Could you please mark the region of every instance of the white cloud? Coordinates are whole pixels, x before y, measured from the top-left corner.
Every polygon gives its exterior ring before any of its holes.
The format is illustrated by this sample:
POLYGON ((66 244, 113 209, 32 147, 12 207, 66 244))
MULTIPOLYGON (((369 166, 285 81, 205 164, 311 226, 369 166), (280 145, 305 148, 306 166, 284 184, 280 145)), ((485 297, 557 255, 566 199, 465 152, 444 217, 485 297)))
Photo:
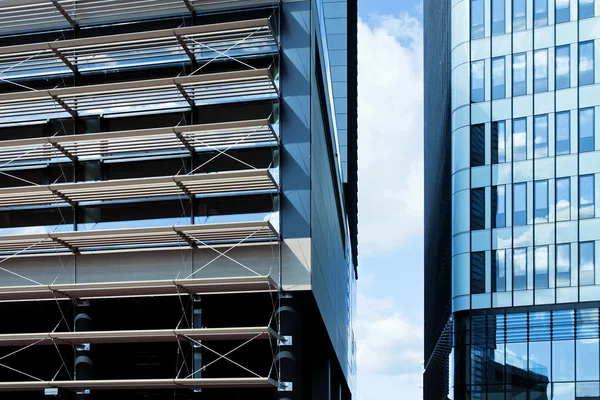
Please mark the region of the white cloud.
POLYGON ((422 358, 422 348, 423 330, 421 326, 408 320, 395 310, 395 306, 393 300, 389 298, 370 298, 359 293, 357 322, 355 326, 357 337, 357 356, 360 373, 391 375, 401 373, 408 374, 420 371, 422 358))
POLYGON ((423 117, 422 26, 418 20, 407 15, 403 15, 398 18, 390 16, 375 16, 367 23, 359 21, 359 192, 360 224, 359 229, 361 253, 366 254, 395 248, 404 240, 410 237, 417 237, 422 234, 423 204, 423 117))
MULTIPOLYGON (((423 226, 423 120, 422 25, 417 19, 405 14, 399 17, 387 16, 375 16, 367 23, 359 21, 359 234, 361 260, 371 255, 396 252, 412 240, 421 238, 423 226)), ((411 321, 407 316, 407 309, 422 306, 417 303, 408 305, 403 309, 399 308, 397 293, 385 293, 390 297, 375 297, 364 293, 374 294, 377 283, 387 278, 381 272, 380 265, 372 266, 362 263, 362 274, 359 282, 358 309, 356 324, 359 400, 397 398, 421 400, 423 327, 421 319, 411 321)), ((409 268, 393 256, 390 268, 409 268)))

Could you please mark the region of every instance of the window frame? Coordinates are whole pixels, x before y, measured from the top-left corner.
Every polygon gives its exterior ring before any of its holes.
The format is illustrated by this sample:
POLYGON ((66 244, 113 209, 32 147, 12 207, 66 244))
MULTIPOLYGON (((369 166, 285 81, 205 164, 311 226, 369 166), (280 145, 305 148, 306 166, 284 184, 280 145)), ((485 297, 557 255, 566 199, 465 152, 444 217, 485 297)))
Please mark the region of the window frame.
POLYGON ((557 288, 562 287, 571 287, 572 285, 571 273, 572 269, 571 250, 571 243, 561 243, 556 245, 555 252, 555 285, 557 288), (565 272, 559 272, 559 256, 562 251, 559 249, 566 250, 567 256, 566 258, 568 262, 568 270, 565 272), (565 274, 563 275, 568 278, 568 284, 566 285, 561 284, 561 281, 559 273, 565 274))
POLYGON ((526 226, 527 224, 527 183, 513 183, 512 192, 512 209, 513 207, 512 224, 514 226, 526 226), (524 207, 524 211, 516 211, 516 203, 517 205, 516 199, 517 187, 524 188, 524 197, 523 201, 524 207), (522 219, 517 217, 517 212, 524 213, 524 223, 516 223, 517 219, 522 219))
POLYGON ((533 127, 534 129, 534 158, 541 158, 548 157, 549 153, 549 121, 548 114, 534 115, 533 127), (538 124, 538 120, 545 120, 545 130, 542 135, 539 135, 538 124), (544 137, 543 147, 539 146, 537 142, 538 137, 544 137))
POLYGON ((534 182, 534 223, 547 223, 549 220, 549 180, 539 180, 534 182), (538 197, 538 188, 545 193, 545 208, 537 208, 538 197), (545 215, 538 217, 538 210, 540 211, 540 215, 545 211, 545 215))
POLYGON ((475 39, 479 39, 485 37, 485 4, 484 0, 471 0, 470 5, 470 38, 471 40, 475 39), (475 7, 474 8, 474 3, 481 3, 481 19, 482 23, 479 25, 474 25, 474 15, 473 11, 475 7))
POLYGON ((527 125, 527 117, 517 118, 513 119, 512 128, 512 161, 520 161, 527 160, 527 142, 528 138, 527 125), (519 135, 522 132, 516 130, 515 125, 523 123, 524 129, 524 146, 517 147, 515 137, 518 131, 519 135))
POLYGON ((578 214, 579 219, 588 219, 595 218, 595 174, 586 174, 584 175, 579 175, 579 182, 578 189, 579 194, 578 204, 579 216, 578 214), (587 178, 591 179, 591 198, 592 200, 590 205, 585 204, 585 208, 590 207, 592 213, 588 214, 581 212, 584 208, 582 204, 582 186, 583 188, 582 181, 587 178))
POLYGON ((548 81, 549 70, 548 61, 548 49, 538 49, 533 52, 534 70, 534 93, 540 93, 547 92, 549 88, 548 81), (545 56, 545 67, 544 74, 543 78, 537 78, 538 66, 537 59, 538 59, 537 55, 543 53, 545 56), (540 88, 538 88, 538 83, 543 81, 543 86, 540 88))
POLYGON ((528 273, 527 269, 528 267, 527 263, 528 263, 527 247, 519 247, 517 248, 513 248, 512 255, 513 287, 513 291, 518 291, 527 290, 528 286, 527 283, 528 273), (517 268, 516 258, 517 253, 521 253, 525 256, 523 257, 524 261, 524 265, 522 269, 524 271, 524 275, 518 275, 516 274, 517 268), (517 286, 517 282, 521 280, 525 280, 522 288, 517 286), (517 280, 517 275, 519 278, 519 280, 517 280))
POLYGON ((571 208, 572 204, 571 199, 571 177, 564 177, 560 178, 556 178, 555 183, 555 215, 556 213, 555 219, 557 222, 562 221, 567 221, 571 220, 571 208), (566 217, 562 216, 559 216, 559 210, 560 208, 558 204, 561 199, 559 193, 560 182, 567 182, 567 187, 566 191, 568 200, 568 205, 566 213, 566 217))
POLYGON ((586 40, 588 41, 578 42, 578 86, 584 86, 591 85, 595 83, 595 59, 594 61, 595 53, 595 40, 586 40), (591 50, 591 71, 586 70, 582 72, 582 48, 587 48, 585 47, 590 46, 591 50), (586 78, 585 83, 583 78, 588 76, 592 78, 590 80, 586 78))
POLYGON ((492 92, 492 100, 494 100, 506 98, 506 56, 498 56, 500 57, 495 57, 491 59, 491 74, 492 86, 491 84, 492 92), (502 85, 495 85, 495 64, 501 62, 502 64, 502 85))
POLYGON ((555 153, 557 156, 571 154, 571 111, 563 111, 555 113, 555 153), (558 129, 559 125, 559 117, 566 116, 567 121, 566 125, 568 130, 567 133, 567 139, 560 142, 559 141, 558 129), (566 143, 568 147, 565 152, 560 145, 564 144, 562 143, 566 143), (559 147, 562 149, 559 152, 559 147))
POLYGON ((570 43, 565 45, 557 46, 555 48, 555 89, 558 90, 567 89, 571 87, 571 74, 570 57, 571 59, 570 43), (558 73, 559 69, 559 52, 566 51, 567 60, 566 64, 567 68, 567 73, 559 75, 558 73), (561 78, 566 80, 567 86, 558 83, 561 82, 561 78))
MULTIPOLYGON (((586 152, 590 152, 595 150, 595 107, 586 107, 578 110, 578 149, 580 153, 586 152), (582 114, 588 113, 586 112, 591 112, 591 122, 589 126, 591 130, 591 135, 584 138, 581 134, 585 131, 582 128, 582 114)), ((585 114, 583 118, 586 118, 585 114)))
POLYGON ((595 241, 585 241, 579 243, 579 258, 578 263, 579 271, 579 285, 584 286, 595 285, 595 241), (591 274, 592 278, 593 278, 591 282, 583 282, 582 275, 583 270, 582 269, 582 264, 583 256, 583 252, 582 248, 585 247, 591 247, 591 257, 592 269, 591 274))
POLYGON ((527 95, 527 53, 518 53, 512 55, 512 96, 515 97, 523 96, 527 95), (523 73, 524 77, 523 81, 516 81, 515 78, 517 69, 514 66, 518 64, 517 59, 520 59, 522 57, 524 60, 523 73))
POLYGON ((485 102, 485 60, 477 60, 471 62, 471 69, 470 74, 471 72, 470 87, 471 85, 470 95, 471 103, 478 103, 485 102), (475 89, 475 83, 476 82, 474 71, 477 65, 481 64, 481 89, 475 89), (481 97, 474 95, 476 94, 475 90, 481 91, 480 95, 481 97))

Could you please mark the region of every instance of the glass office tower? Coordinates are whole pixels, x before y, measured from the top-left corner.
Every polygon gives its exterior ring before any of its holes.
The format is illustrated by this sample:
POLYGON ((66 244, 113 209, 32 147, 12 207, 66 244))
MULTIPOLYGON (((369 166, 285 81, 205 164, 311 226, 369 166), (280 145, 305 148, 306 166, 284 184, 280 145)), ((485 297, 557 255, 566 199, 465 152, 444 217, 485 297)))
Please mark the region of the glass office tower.
POLYGON ((425 399, 546 399, 567 400, 600 398, 600 345, 599 320, 600 294, 600 203, 600 133, 600 28, 600 3, 591 0, 452 0, 440 7, 437 1, 425 1, 426 191, 426 249, 435 254, 426 256, 426 294, 425 399))
POLYGON ((357 263, 357 179, 356 0, 2 0, 0 8, 0 399, 337 399, 350 400, 355 392, 355 350, 353 328, 357 263))

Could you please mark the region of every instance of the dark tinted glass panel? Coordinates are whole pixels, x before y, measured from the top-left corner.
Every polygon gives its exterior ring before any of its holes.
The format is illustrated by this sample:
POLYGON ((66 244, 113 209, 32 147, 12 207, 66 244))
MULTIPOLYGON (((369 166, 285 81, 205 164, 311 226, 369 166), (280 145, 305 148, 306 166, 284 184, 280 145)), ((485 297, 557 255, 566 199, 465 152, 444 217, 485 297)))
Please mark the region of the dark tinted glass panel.
POLYGON ((471 167, 479 166, 483 166, 485 163, 485 124, 480 124, 476 125, 471 125, 471 140, 470 144, 471 148, 471 167))
POLYGON ((491 195, 492 195, 491 203, 492 211, 492 228, 496 228, 505 227, 506 223, 506 213, 506 207, 505 186, 501 184, 500 186, 492 187, 491 195))
POLYGON ((506 250, 496 250, 492 252, 492 290, 498 292, 502 292, 506 290, 506 250))
POLYGON ((477 230, 485 228, 485 191, 482 187, 478 189, 471 189, 471 230, 477 230))
POLYGON ((506 162, 506 133, 505 128, 506 124, 505 121, 497 121, 491 123, 491 139, 492 143, 491 152, 491 160, 493 164, 502 163, 506 162))
POLYGON ((485 252, 472 252, 471 255, 471 293, 476 294, 485 293, 485 252))

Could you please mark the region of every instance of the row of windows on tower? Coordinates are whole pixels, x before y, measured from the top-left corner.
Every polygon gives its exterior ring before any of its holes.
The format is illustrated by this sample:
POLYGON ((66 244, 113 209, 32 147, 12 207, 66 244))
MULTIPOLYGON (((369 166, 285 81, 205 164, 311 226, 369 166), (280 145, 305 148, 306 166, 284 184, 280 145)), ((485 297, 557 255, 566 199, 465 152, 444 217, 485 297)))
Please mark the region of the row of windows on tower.
MULTIPOLYGON (((591 174, 578 176, 579 182, 578 215, 579 219, 595 218, 595 176, 591 174)), ((571 177, 555 179, 555 221, 570 221, 572 216, 571 186, 571 177)), ((549 221, 549 180, 533 181, 533 223, 545 223, 549 221)), ((507 226, 507 204, 506 197, 508 185, 491 186, 491 228, 502 228, 507 226)), ((512 184, 512 226, 518 226, 527 225, 529 218, 528 212, 527 183, 512 184)), ((470 230, 485 230, 485 216, 486 212, 485 199, 485 188, 471 189, 470 196, 471 207, 470 216, 470 230)))
MULTIPOLYGON (((590 108, 578 109, 578 127, 578 152, 589 152, 595 150, 595 108, 590 108)), ((555 113, 555 155, 571 154, 571 111, 555 113)), ((541 114, 533 117, 533 158, 549 157, 549 133, 548 114, 541 114)), ((512 161, 521 161, 527 159, 527 146, 529 134, 527 127, 527 118, 512 119, 511 149, 512 161)), ((507 136, 506 127, 507 121, 493 121, 491 125, 491 164, 507 163, 507 136)), ((478 124, 470 126, 470 167, 476 167, 485 165, 486 140, 485 124, 478 124)))
MULTIPOLYGON (((578 85, 582 86, 594 84, 595 80, 594 73, 594 40, 578 43, 578 85)), ((571 87, 571 55, 570 45, 555 46, 555 90, 565 89, 571 87)), ((506 97, 506 67, 510 62, 510 56, 499 56, 491 59, 491 100, 502 99, 506 97)), ((548 66, 548 53, 551 49, 540 49, 533 52, 533 75, 534 82, 533 89, 534 93, 546 92, 549 88, 548 81, 549 77, 548 66)), ((512 96, 522 96, 527 94, 527 53, 512 54, 512 96)), ((485 102, 485 59, 471 62, 471 102, 485 102)))
MULTIPOLYGON (((565 23, 571 21, 571 7, 577 7, 578 15, 579 19, 591 18, 595 15, 594 0, 557 0, 554 6, 556 24, 565 23)), ((485 13, 484 0, 471 0, 471 40, 485 37, 485 13)), ((510 0, 491 0, 491 35, 498 35, 506 33, 506 6, 505 2, 510 0)), ((527 29, 527 0, 512 0, 512 31, 515 32, 527 29)), ((533 2, 533 27, 542 27, 548 25, 548 20, 549 0, 528 0, 533 2)), ((550 7, 553 5, 550 0, 550 7)))
MULTIPOLYGON (((497 250, 489 252, 491 268, 491 292, 502 292, 510 290, 542 289, 550 287, 549 260, 549 246, 535 246, 533 250, 533 279, 529 281, 534 285, 528 284, 528 248, 521 248, 497 250), (512 267, 512 288, 508 287, 507 276, 511 271, 507 271, 507 260, 510 256, 512 267)), ((554 265, 555 279, 555 287, 567 287, 576 285, 583 286, 595 284, 595 242, 580 242, 578 252, 578 282, 573 281, 571 261, 571 243, 557 244, 554 248, 555 261, 554 265)), ((472 252, 471 257, 471 294, 480 294, 486 292, 486 252, 472 252)))

